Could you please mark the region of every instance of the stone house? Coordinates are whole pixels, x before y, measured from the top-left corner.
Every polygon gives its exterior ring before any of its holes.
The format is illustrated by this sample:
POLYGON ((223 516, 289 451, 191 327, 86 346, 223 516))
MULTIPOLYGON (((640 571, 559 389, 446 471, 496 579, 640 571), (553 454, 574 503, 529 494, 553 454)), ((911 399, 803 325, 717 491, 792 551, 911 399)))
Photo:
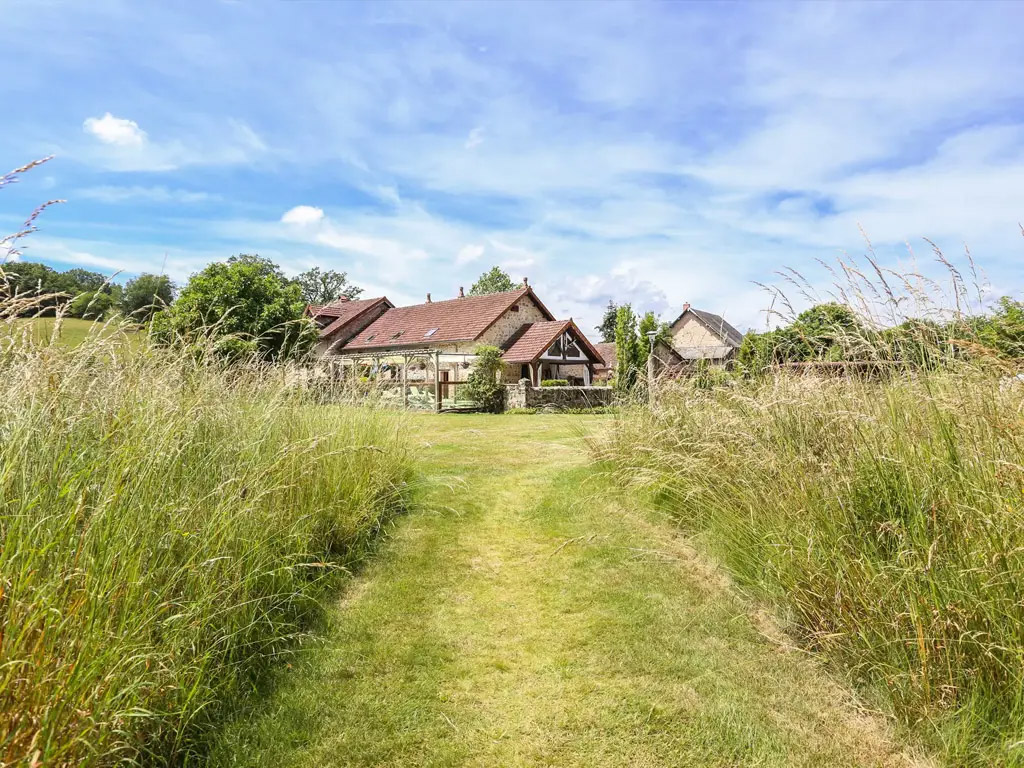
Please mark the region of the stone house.
POLYGON ((671 344, 672 350, 684 363, 699 360, 707 360, 717 363, 725 363, 735 356, 743 340, 743 335, 720 316, 709 312, 692 308, 690 304, 685 303, 682 312, 670 326, 671 344))
POLYGON ((514 383, 526 378, 535 387, 544 379, 565 379, 576 386, 591 386, 596 368, 605 361, 572 320, 556 320, 525 280, 520 288, 507 292, 478 296, 465 296, 461 287, 457 298, 433 302, 429 293, 425 303, 398 308, 385 297, 360 300, 340 300, 328 305, 307 307, 307 313, 320 329, 316 350, 322 360, 343 374, 348 369, 397 380, 435 384, 438 400, 451 398, 458 385, 465 382, 474 363, 475 349, 486 344, 503 349, 503 382, 514 383))
MULTIPOLYGON (((697 360, 707 360, 713 364, 726 364, 734 358, 743 340, 743 334, 718 315, 693 308, 687 302, 683 307, 683 311, 670 326, 670 343, 658 342, 654 349, 655 370, 671 375, 686 375, 692 371, 697 360)), ((597 343, 596 348, 606 363, 595 369, 595 381, 607 381, 614 378, 616 362, 616 344, 612 343, 597 343)), ((640 343, 647 343, 645 339, 641 339, 640 343)))

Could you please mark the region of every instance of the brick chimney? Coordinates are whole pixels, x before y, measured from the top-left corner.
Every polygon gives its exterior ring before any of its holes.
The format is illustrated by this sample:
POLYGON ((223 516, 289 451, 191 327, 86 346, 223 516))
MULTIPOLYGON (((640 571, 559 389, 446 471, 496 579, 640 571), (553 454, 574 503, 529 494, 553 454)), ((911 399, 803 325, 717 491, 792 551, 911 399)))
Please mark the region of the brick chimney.
POLYGON ((683 311, 684 313, 690 310, 691 306, 690 302, 686 302, 683 306, 683 311))
POLYGON ((528 279, 529 278, 525 277, 523 279, 523 287, 527 287, 529 286, 528 279))
POLYGON ((458 294, 459 298, 464 298, 464 289, 461 285, 459 288, 459 292, 458 294))
POLYGON ((426 303, 431 303, 431 294, 428 292, 426 295, 426 303))

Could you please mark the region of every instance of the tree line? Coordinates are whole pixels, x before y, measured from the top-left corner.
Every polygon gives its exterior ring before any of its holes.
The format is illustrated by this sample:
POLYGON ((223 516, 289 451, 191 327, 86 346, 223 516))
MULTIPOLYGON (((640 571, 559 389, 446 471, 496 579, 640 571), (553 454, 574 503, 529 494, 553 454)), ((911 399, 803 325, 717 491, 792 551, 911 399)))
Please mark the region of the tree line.
MULTIPOLYGON (((67 316, 101 321, 119 313, 128 320, 148 323, 157 342, 211 345, 215 353, 232 358, 257 358, 267 360, 296 357, 308 351, 317 340, 316 328, 305 312, 307 305, 323 305, 342 299, 357 299, 364 290, 351 282, 345 272, 314 267, 290 279, 275 262, 257 254, 239 254, 220 262, 214 262, 195 274, 180 289, 167 276, 144 273, 121 286, 100 273, 78 268, 61 271, 40 263, 17 261, 0 265, 0 295, 35 297, 23 312, 24 316, 55 315, 58 311, 67 316)), ((516 289, 511 277, 497 266, 482 274, 470 289, 470 295, 482 295, 516 289)))
POLYGON ((868 363, 898 364, 915 368, 932 368, 952 359, 983 356, 1007 359, 1024 358, 1024 304, 1004 295, 987 314, 966 316, 960 315, 942 321, 924 318, 907 319, 896 325, 881 327, 866 322, 849 307, 836 303, 825 303, 814 306, 797 315, 793 321, 774 330, 758 333, 751 331, 746 334, 736 359, 742 371, 756 374, 774 366, 799 363, 868 363))
POLYGON ((113 282, 101 273, 79 268, 59 271, 40 263, 19 261, 0 265, 0 289, 7 295, 34 296, 38 299, 25 309, 25 314, 54 315, 60 308, 67 316, 90 319, 103 319, 118 311, 127 317, 144 320, 172 301, 175 290, 173 282, 165 276, 144 273, 122 285, 113 282))

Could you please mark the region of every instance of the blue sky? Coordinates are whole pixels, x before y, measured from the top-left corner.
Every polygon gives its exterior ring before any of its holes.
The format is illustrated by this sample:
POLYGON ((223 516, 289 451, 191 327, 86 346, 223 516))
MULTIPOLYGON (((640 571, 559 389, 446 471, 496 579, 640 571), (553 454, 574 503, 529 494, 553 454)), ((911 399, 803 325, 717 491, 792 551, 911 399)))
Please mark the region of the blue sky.
POLYGON ((778 267, 791 266, 820 280, 816 259, 863 252, 862 225, 883 262, 907 266, 907 242, 926 261, 928 236, 952 257, 968 246, 986 271, 993 295, 1024 289, 1024 88, 1023 5, 998 3, 856 4, 539 3, 139 2, 92 0, 87 3, 0 0, 0 167, 7 169, 52 152, 57 158, 0 193, 0 231, 11 231, 42 199, 62 196, 68 203, 48 211, 22 258, 114 272, 166 271, 180 281, 209 262, 247 251, 273 257, 290 274, 315 265, 348 271, 357 284, 400 303, 451 296, 494 263, 530 280, 552 311, 592 326, 609 297, 675 317, 684 301, 723 314, 742 328, 761 325, 768 298, 754 282, 771 282, 778 267))

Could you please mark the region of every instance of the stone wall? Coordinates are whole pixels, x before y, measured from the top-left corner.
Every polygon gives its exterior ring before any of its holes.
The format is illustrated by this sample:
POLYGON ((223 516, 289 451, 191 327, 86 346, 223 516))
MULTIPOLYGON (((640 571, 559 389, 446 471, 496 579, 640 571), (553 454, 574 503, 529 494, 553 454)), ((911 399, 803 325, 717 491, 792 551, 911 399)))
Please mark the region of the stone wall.
POLYGON ((477 344, 491 345, 500 347, 524 325, 547 320, 548 319, 529 295, 525 295, 517 301, 514 306, 518 307, 518 311, 508 310, 477 340, 477 344))
POLYGON ((522 380, 516 384, 506 386, 506 407, 510 409, 525 408, 537 408, 557 410, 575 408, 587 408, 611 405, 614 400, 614 390, 609 387, 532 387, 528 381, 522 380))

